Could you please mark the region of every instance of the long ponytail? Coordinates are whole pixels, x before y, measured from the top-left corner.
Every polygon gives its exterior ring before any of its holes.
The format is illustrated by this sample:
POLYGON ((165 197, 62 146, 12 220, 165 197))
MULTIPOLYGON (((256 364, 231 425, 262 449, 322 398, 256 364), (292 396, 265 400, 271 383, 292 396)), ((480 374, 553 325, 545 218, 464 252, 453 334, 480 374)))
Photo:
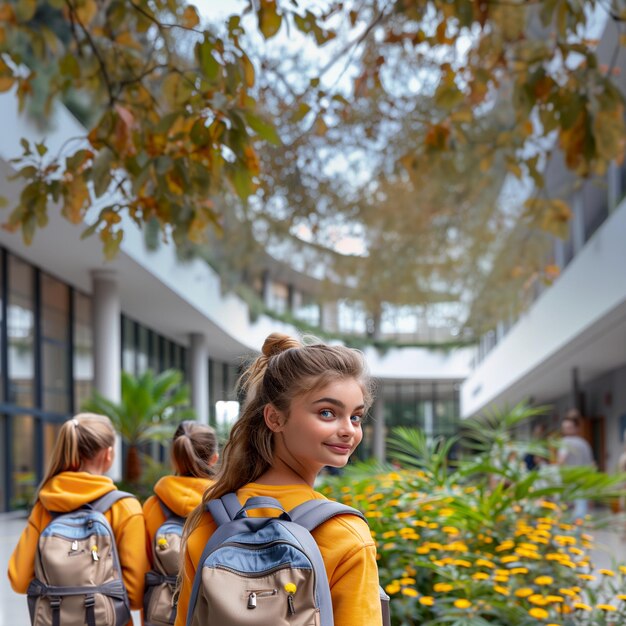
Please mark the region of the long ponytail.
POLYGON ((92 413, 80 413, 63 423, 53 449, 51 458, 42 481, 37 489, 37 496, 41 488, 52 478, 63 471, 78 471, 83 461, 92 459, 100 451, 114 445, 115 441, 115 432, 109 417, 92 413))

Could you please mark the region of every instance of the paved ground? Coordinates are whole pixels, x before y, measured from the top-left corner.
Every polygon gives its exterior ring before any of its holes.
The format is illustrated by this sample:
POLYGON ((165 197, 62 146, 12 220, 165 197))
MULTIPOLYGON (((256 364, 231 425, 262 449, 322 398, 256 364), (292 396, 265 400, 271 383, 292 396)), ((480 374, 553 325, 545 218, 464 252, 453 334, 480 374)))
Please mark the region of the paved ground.
MULTIPOLYGON (((0 514, 0 626, 29 626, 29 620, 26 600, 25 596, 14 593, 9 585, 6 573, 9 557, 25 524, 25 517, 8 514, 0 514)), ((613 532, 601 531, 594 531, 594 535, 597 548, 594 554, 594 562, 597 567, 611 568, 615 562, 626 563, 626 537, 613 532)), ((134 621, 137 625, 141 623, 138 614, 134 613, 134 621)))

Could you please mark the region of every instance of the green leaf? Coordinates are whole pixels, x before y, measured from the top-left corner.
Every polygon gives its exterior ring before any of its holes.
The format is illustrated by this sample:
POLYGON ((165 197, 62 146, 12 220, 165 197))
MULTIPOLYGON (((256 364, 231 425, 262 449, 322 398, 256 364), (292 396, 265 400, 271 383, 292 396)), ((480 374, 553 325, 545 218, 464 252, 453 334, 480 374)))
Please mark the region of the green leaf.
POLYGON ((9 203, 8 198, 5 197, 0 195, 0 209, 4 209, 7 207, 9 203))
POLYGON ((220 74, 221 66, 213 55, 214 45, 206 34, 204 40, 196 45, 196 55, 200 69, 209 82, 214 83, 220 74))
POLYGON ((257 135, 259 137, 275 145, 280 145, 282 142, 275 128, 268 122, 267 122, 258 116, 250 112, 246 112, 245 117, 247 123, 250 127, 257 135))
POLYGON ((30 20, 34 17, 37 7, 37 0, 20 0, 14 4, 14 8, 17 19, 22 22, 26 22, 30 20))

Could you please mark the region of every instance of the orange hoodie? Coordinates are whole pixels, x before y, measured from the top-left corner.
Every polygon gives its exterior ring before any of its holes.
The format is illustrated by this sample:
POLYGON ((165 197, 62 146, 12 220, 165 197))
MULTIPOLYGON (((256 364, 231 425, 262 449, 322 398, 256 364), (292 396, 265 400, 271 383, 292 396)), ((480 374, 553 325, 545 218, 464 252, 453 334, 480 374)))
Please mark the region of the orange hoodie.
POLYGON ((163 502, 173 513, 185 519, 189 513, 199 505, 205 490, 214 483, 213 479, 172 475, 161 478, 154 487, 155 496, 148 498, 144 504, 143 509, 147 532, 147 550, 150 561, 152 561, 152 543, 159 528, 165 520, 165 515, 160 505, 159 500, 163 502))
MULTIPOLYGON (((324 562, 331 590, 335 626, 380 626, 382 622, 375 544, 366 523, 355 516, 348 515, 333 518, 320 526, 312 533, 320 549, 324 562)), ((182 583, 175 626, 185 626, 191 590, 198 563, 206 543, 215 530, 215 525, 209 513, 205 512, 200 523, 189 536, 183 559, 182 583)), ((304 485, 288 485, 274 486, 250 483, 237 491, 237 495, 241 503, 253 496, 270 496, 280 501, 286 511, 310 499, 325 499, 323 495, 304 485)), ((250 515, 272 515, 267 511, 250 511, 250 515)))
MULTIPOLYGON (((29 584, 34 577, 34 566, 39 536, 51 519, 48 510, 63 512, 71 511, 116 489, 110 477, 82 472, 67 471, 56 475, 43 486, 23 532, 9 562, 8 574, 12 588, 18 593, 26 593, 29 584)), ((131 608, 135 610, 142 608, 145 573, 150 569, 145 551, 145 526, 140 503, 134 498, 125 498, 115 503, 105 515, 111 526, 114 533, 122 569, 123 578, 129 597, 131 608)))

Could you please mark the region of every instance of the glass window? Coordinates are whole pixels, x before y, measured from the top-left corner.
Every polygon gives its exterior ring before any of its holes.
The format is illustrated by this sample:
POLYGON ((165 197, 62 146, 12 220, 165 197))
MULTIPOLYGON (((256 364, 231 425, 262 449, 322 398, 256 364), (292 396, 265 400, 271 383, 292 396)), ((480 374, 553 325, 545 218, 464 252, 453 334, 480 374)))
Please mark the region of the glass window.
POLYGON ((161 352, 160 348, 161 344, 161 339, 159 335, 154 332, 150 332, 150 351, 149 367, 155 372, 162 372, 161 352))
POLYGON ((61 413, 68 413, 70 409, 70 381, 69 358, 70 354, 69 335, 69 290, 68 286, 42 273, 41 278, 41 333, 43 406, 45 410, 61 413))
POLYGON ((74 346, 73 363, 74 385, 74 408, 79 411, 83 403, 92 396, 93 382, 93 346, 92 315, 92 303, 90 297, 78 292, 74 292, 74 346))
POLYGON ((135 374, 136 370, 135 343, 135 323, 126 317, 122 317, 122 324, 123 347, 122 352, 122 367, 124 371, 135 374))
POLYGON ((138 333, 138 337, 136 359, 136 372, 138 375, 143 373, 149 368, 149 357, 148 353, 149 347, 149 341, 148 330, 146 327, 139 325, 137 329, 138 333))
POLYGON ((35 419, 29 415, 16 415, 11 417, 12 423, 12 465, 11 469, 12 491, 11 509, 26 508, 32 503, 37 485, 35 458, 35 447, 33 443, 35 439, 35 419))
POLYGON ((14 256, 10 255, 8 273, 8 298, 7 321, 8 349, 9 387, 7 397, 8 402, 19 406, 30 407, 34 406, 34 337, 35 333, 34 312, 34 271, 32 267, 14 256))

